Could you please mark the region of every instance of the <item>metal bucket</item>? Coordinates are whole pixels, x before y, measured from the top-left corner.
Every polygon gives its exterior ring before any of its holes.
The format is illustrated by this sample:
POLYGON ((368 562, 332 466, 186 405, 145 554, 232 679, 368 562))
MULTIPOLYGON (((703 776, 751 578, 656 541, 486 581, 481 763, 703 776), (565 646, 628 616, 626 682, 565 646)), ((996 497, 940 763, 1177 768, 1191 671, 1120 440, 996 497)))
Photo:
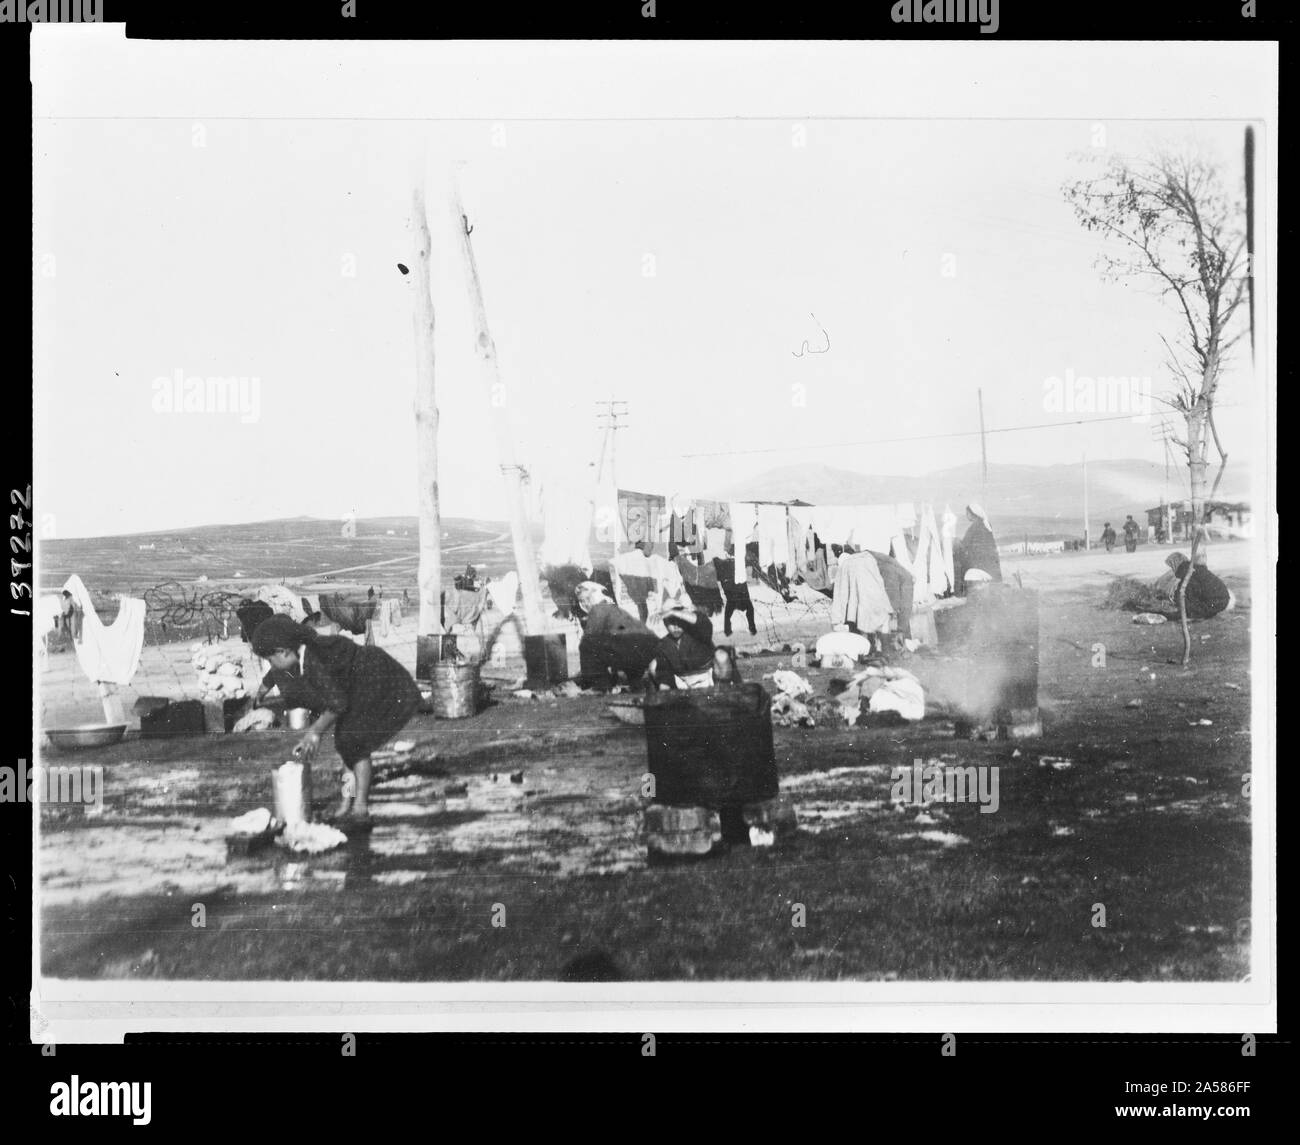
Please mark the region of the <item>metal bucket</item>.
POLYGON ((480 666, 476 663, 457 664, 446 661, 434 664, 432 671, 430 703, 435 716, 442 718, 463 718, 475 716, 479 710, 480 688, 480 666))
POLYGON ((291 708, 286 713, 288 727, 294 730, 304 730, 311 724, 311 713, 309 709, 303 708, 291 708))
POLYGON ((273 771, 273 781, 275 817, 287 825, 309 821, 312 801, 310 766, 290 760, 273 771))

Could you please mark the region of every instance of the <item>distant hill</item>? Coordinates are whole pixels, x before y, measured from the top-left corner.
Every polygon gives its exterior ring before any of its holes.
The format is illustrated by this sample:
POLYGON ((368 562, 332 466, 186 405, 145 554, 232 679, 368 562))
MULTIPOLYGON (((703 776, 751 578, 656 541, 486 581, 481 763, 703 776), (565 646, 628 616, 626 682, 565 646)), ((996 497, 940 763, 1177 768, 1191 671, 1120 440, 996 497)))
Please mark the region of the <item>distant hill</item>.
MULTIPOLYGON (((816 504, 873 504, 929 501, 940 507, 948 503, 958 514, 968 501, 978 500, 990 515, 996 534, 1028 533, 1041 538, 1083 535, 1083 480, 1081 463, 1045 466, 990 464, 987 486, 982 483, 980 463, 971 463, 915 477, 866 474, 814 463, 782 466, 712 492, 720 500, 801 500, 816 504)), ((1166 493, 1164 464, 1137 460, 1096 461, 1088 465, 1089 518, 1095 533, 1107 519, 1117 527, 1130 512, 1145 526, 1144 510, 1158 505, 1166 493)), ((1171 472, 1170 495, 1175 500, 1186 494, 1186 471, 1171 472)), ((1247 499, 1244 494, 1220 491, 1220 499, 1247 499)))

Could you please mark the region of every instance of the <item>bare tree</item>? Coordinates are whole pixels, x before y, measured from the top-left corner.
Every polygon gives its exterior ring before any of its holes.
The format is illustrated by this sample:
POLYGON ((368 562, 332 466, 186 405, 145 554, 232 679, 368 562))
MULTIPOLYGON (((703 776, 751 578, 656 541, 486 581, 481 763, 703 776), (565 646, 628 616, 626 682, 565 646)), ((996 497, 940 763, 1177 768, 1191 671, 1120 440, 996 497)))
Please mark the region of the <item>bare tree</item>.
POLYGON ((1215 396, 1225 360, 1249 327, 1234 320, 1247 296, 1249 261, 1246 242, 1244 197, 1228 190, 1216 162, 1190 149, 1136 161, 1113 155, 1101 160, 1101 173, 1065 184, 1063 191, 1085 230, 1102 233, 1109 240, 1098 259, 1099 269, 1111 280, 1151 282, 1179 317, 1178 332, 1172 339, 1160 334, 1175 389, 1165 400, 1186 422, 1186 437, 1174 437, 1188 458, 1192 522, 1197 529, 1203 524, 1206 505, 1218 488, 1227 459, 1214 422, 1215 396), (1220 465, 1213 487, 1207 495, 1208 447, 1213 439, 1220 465))

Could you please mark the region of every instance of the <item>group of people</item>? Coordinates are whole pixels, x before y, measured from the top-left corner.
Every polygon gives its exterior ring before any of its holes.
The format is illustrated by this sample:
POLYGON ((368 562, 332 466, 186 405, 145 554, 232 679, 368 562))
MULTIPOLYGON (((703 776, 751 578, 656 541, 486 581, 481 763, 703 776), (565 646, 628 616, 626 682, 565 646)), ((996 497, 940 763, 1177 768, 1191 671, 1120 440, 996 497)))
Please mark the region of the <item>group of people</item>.
MULTIPOLYGON (((1140 527, 1130 513, 1122 527, 1126 552, 1133 554, 1136 550, 1140 531, 1140 527)), ((1111 523, 1106 521, 1101 536, 1102 543, 1108 553, 1112 551, 1118 539, 1116 531, 1112 528, 1111 523)))
POLYGON ((733 648, 714 646, 712 625, 707 615, 693 607, 672 608, 662 616, 666 635, 659 638, 642 620, 633 617, 615 603, 605 587, 595 581, 580 583, 575 593, 579 607, 586 616, 584 634, 579 644, 580 666, 579 685, 593 690, 608 691, 622 679, 632 686, 644 684, 653 689, 698 688, 739 682, 733 648))

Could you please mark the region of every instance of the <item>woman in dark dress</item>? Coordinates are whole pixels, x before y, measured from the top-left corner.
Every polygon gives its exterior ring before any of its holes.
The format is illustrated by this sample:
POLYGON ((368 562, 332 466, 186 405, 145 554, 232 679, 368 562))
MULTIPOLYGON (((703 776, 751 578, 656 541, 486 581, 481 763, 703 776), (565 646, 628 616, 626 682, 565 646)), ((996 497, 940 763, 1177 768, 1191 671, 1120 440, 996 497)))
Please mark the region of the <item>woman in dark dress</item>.
POLYGON ((272 665, 257 694, 258 703, 272 687, 279 687, 288 707, 309 708, 317 717, 300 741, 296 752, 307 765, 317 753, 323 734, 333 727, 335 749, 355 779, 355 799, 350 795, 347 783, 336 817, 352 821, 367 821, 371 771, 370 754, 395 736, 418 711, 421 695, 412 677, 390 654, 375 646, 360 646, 345 636, 319 636, 313 629, 280 614, 261 623, 253 633, 253 651, 272 665))
POLYGON ((979 504, 971 503, 965 508, 970 525, 955 551, 956 579, 959 588, 964 587, 965 573, 976 570, 985 573, 992 581, 1001 581, 1002 577, 996 541, 990 527, 987 515, 979 504))

